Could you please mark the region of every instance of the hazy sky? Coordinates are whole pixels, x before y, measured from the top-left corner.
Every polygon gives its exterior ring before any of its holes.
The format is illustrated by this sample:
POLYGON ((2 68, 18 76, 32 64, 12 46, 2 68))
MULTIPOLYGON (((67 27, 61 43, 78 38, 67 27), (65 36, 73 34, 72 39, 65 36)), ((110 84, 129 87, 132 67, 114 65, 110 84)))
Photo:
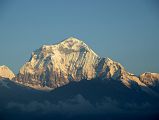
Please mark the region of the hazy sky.
POLYGON ((30 58, 31 52, 39 47, 44 44, 53 44, 66 38, 72 36, 76 37, 82 40, 87 44, 98 54, 103 57, 109 57, 116 61, 120 62, 127 70, 133 73, 138 74, 148 71, 155 72, 159 72, 159 2, 156 0, 0 0, 0 65, 4 64, 10 67, 13 71, 17 73, 22 65, 30 58))

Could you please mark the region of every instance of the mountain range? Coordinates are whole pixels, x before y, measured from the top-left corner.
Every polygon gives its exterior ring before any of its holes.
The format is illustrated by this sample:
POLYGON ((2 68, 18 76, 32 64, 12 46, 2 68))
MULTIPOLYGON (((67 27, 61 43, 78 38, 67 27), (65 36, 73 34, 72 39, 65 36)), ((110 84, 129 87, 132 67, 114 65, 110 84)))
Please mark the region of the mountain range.
POLYGON ((157 119, 159 111, 159 106, 158 102, 159 98, 159 73, 154 73, 146 72, 138 76, 128 72, 126 70, 121 64, 108 58, 103 58, 98 55, 88 46, 82 41, 74 37, 70 37, 56 44, 50 45, 44 45, 32 52, 30 59, 20 68, 19 72, 16 76, 6 65, 0 66, 0 97, 1 101, 0 105, 1 107, 0 112, 4 119, 38 119, 84 119, 100 119, 98 118, 107 119, 157 119), (24 114, 28 117, 23 118, 24 114))

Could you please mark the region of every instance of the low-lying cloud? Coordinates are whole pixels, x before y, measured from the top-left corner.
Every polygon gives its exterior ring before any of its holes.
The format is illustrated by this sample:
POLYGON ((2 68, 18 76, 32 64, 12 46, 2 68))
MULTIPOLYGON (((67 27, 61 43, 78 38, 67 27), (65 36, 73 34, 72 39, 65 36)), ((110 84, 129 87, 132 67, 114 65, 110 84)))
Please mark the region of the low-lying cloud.
POLYGON ((87 114, 101 114, 108 113, 106 114, 117 113, 126 113, 131 111, 136 112, 140 112, 145 109, 150 107, 150 105, 149 103, 145 103, 138 105, 134 103, 126 103, 123 105, 122 106, 119 102, 108 97, 104 97, 106 98, 100 103, 93 104, 87 100, 81 95, 78 95, 74 97, 74 98, 63 101, 59 101, 58 103, 52 103, 49 101, 37 102, 39 101, 33 101, 26 104, 22 103, 11 102, 7 104, 6 109, 17 109, 23 112, 34 112, 39 111, 44 114, 51 113, 57 113, 70 115, 87 114))

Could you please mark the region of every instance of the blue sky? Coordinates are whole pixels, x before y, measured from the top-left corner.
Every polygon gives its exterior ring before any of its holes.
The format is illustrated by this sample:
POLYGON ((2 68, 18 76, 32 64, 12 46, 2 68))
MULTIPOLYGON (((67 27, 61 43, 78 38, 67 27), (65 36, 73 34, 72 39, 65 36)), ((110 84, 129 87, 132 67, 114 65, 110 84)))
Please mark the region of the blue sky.
POLYGON ((53 44, 66 38, 72 36, 76 37, 82 40, 87 44, 98 54, 103 57, 109 57, 116 61, 120 62, 127 70, 133 73, 138 74, 148 71, 155 72, 159 72, 159 2, 156 0, 0 0, 0 65, 4 64, 8 66, 16 73, 17 73, 22 65, 30 58, 31 52, 39 47, 44 44, 53 44))

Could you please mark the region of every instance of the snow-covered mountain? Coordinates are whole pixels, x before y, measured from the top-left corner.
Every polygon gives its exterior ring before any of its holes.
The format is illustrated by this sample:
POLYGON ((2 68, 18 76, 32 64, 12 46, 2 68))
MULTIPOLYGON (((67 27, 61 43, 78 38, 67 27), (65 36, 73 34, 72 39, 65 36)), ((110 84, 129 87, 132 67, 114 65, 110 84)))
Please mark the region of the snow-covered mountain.
POLYGON ((159 74, 155 73, 154 73, 146 72, 148 73, 144 73, 140 75, 140 80, 148 86, 155 86, 159 85, 159 74))
POLYGON ((95 53, 83 42, 75 38, 71 37, 57 44, 53 45, 44 45, 38 49, 33 52, 31 57, 29 61, 21 68, 16 80, 17 82, 21 82, 22 84, 26 84, 33 87, 40 88, 46 87, 53 88, 59 87, 68 83, 71 81, 79 81, 82 79, 91 79, 96 77, 96 68, 100 59, 100 57, 95 53))
POLYGON ((138 120, 145 119, 150 120, 158 118, 159 108, 159 74, 155 73, 144 73, 138 76, 128 72, 126 70, 121 64, 108 58, 103 58, 99 56, 81 40, 72 37, 66 39, 59 43, 52 45, 44 45, 32 53, 30 60, 23 65, 16 77, 14 74, 7 66, 0 66, 0 119, 4 120, 23 119, 39 119, 53 119, 57 120, 64 119, 82 119, 82 118, 94 120, 102 119, 127 119, 138 120), (52 90, 48 92, 44 90, 52 90))
POLYGON ((1 66, 0 67, 0 78, 7 78, 11 80, 12 79, 16 76, 14 74, 7 66, 3 65, 1 66))
POLYGON ((20 70, 15 80, 17 82, 28 86, 37 89, 54 89, 61 86, 65 85, 72 81, 79 81, 83 79, 91 80, 92 79, 99 78, 105 80, 118 80, 122 82, 122 84, 123 84, 129 88, 130 88, 135 85, 134 84, 141 87, 141 89, 147 92, 154 93, 141 78, 142 77, 137 77, 137 76, 126 71, 123 66, 119 63, 114 61, 109 58, 102 58, 95 53, 92 49, 87 46, 84 42, 73 37, 70 37, 57 44, 51 45, 44 45, 38 49, 33 52, 32 53, 30 60, 24 64, 22 68, 20 70))

